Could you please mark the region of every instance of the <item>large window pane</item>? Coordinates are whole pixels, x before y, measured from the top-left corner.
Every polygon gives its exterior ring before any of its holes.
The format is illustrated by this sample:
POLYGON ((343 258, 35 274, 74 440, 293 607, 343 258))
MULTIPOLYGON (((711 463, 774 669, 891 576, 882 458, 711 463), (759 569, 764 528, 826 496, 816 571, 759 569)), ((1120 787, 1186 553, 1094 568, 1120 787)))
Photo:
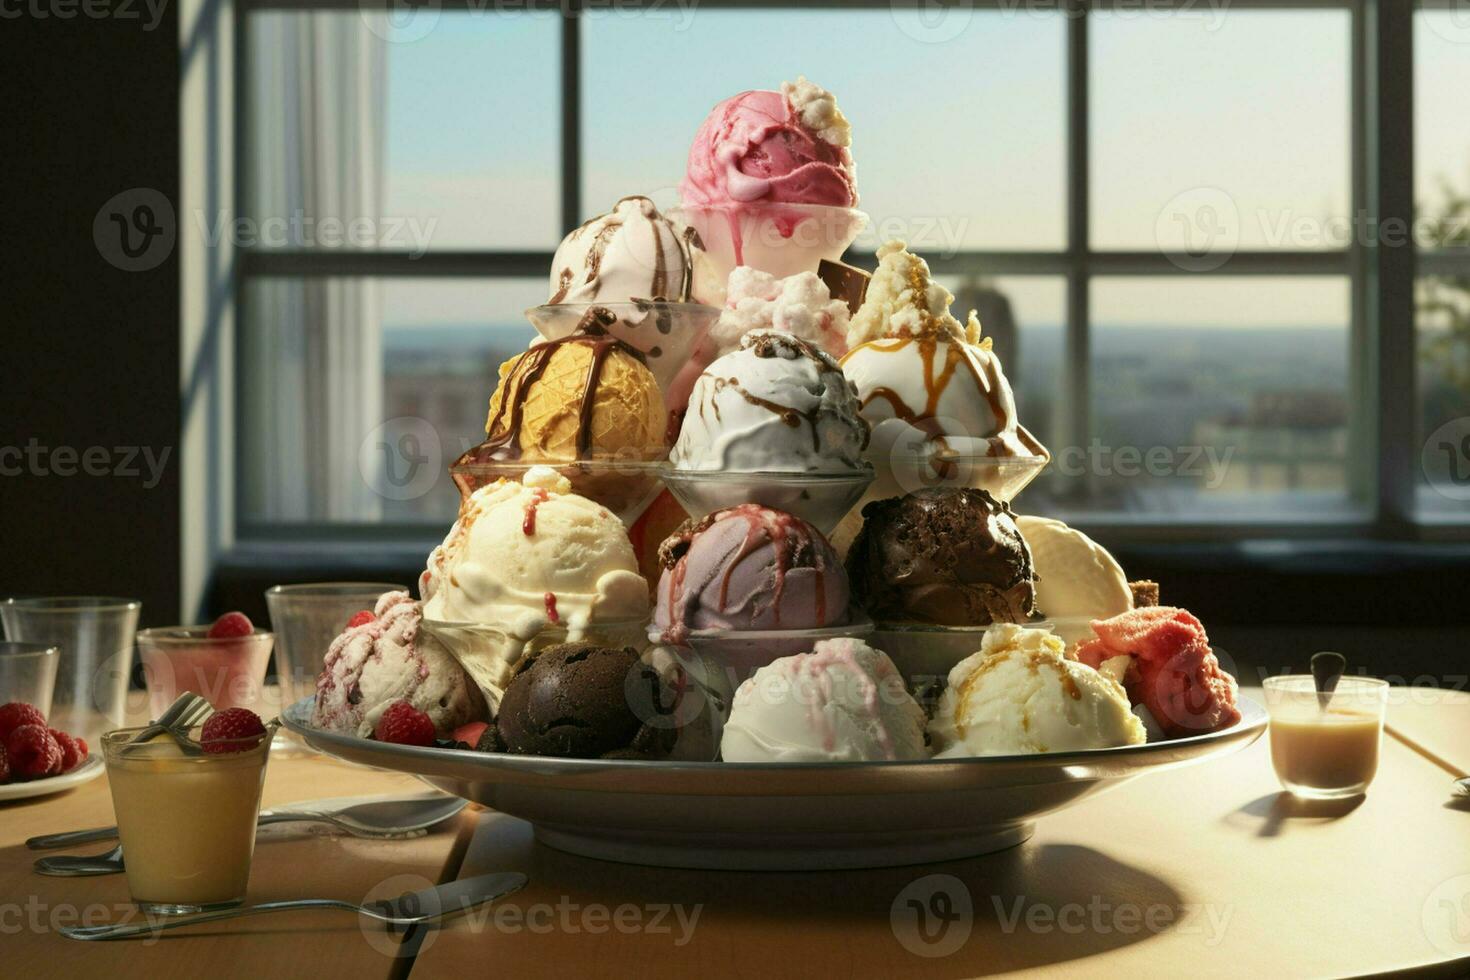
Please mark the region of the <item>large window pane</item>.
POLYGON ((1049 448, 1058 439, 1059 421, 1068 410, 1067 392, 1059 382, 1065 369, 1065 281, 1059 276, 1022 275, 994 276, 975 275, 967 276, 941 276, 936 278, 957 296, 952 312, 963 322, 968 309, 976 309, 981 320, 983 335, 990 338, 1014 392, 1019 420, 1049 448))
POLYGON ((1349 287, 1344 279, 1324 277, 1196 278, 1108 278, 1092 283, 1091 438, 1087 447, 1063 447, 1054 466, 1063 478, 1081 481, 1086 508, 1150 519, 1250 520, 1294 515, 1321 518, 1344 515, 1350 502, 1348 357, 1349 287))
POLYGON ((441 12, 436 5, 393 20, 360 11, 322 13, 266 12, 250 15, 251 58, 249 216, 261 224, 246 230, 260 247, 358 246, 409 250, 483 248, 552 248, 559 239, 560 117, 559 20, 555 13, 441 12))
POLYGON ((1091 241, 1095 247, 1125 249, 1307 249, 1344 247, 1348 240, 1350 18, 1348 11, 1220 11, 1202 5, 1188 12, 1100 11, 1091 16, 1091 241))
POLYGON ((1466 92, 1470 90, 1470 21, 1463 10, 1425 10, 1416 15, 1415 45, 1416 149, 1417 239, 1421 247, 1459 258, 1439 265, 1419 280, 1417 294, 1417 378, 1421 455, 1418 476, 1418 514, 1428 521, 1470 521, 1470 132, 1466 126, 1466 92))
POLYGON ((423 523, 441 527, 454 518, 459 497, 446 468, 461 452, 483 439, 486 411, 501 361, 527 346, 536 334, 519 311, 545 300, 541 279, 309 279, 263 278, 252 281, 246 297, 248 313, 241 344, 244 366, 242 388, 240 511, 243 524, 423 523))
POLYGON ((750 12, 669 7, 666 15, 590 11, 583 19, 584 208, 590 215, 629 193, 645 193, 666 204, 674 203, 691 140, 706 114, 719 101, 746 89, 777 87, 800 72, 833 91, 851 121, 861 206, 875 222, 858 247, 872 249, 881 237, 903 237, 926 252, 971 248, 1057 248, 1064 239, 1064 20, 1054 12, 1007 13, 975 11, 966 5, 946 11, 858 10, 750 12), (645 70, 629 70, 630 58, 646 60, 645 70))

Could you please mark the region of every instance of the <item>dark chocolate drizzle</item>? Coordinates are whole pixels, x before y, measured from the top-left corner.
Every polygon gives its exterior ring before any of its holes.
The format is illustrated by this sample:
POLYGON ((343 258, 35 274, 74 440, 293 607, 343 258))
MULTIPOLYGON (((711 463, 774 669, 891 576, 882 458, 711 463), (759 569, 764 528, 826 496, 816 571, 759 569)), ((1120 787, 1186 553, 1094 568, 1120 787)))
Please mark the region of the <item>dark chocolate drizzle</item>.
POLYGON ((565 345, 582 344, 592 348, 592 356, 579 405, 579 422, 577 438, 577 459, 586 458, 591 448, 591 423, 603 367, 613 350, 620 350, 646 364, 643 353, 610 334, 608 328, 618 320, 607 308, 594 306, 588 309, 574 331, 565 337, 536 344, 518 358, 502 383, 501 400, 487 422, 485 441, 460 457, 456 465, 515 460, 521 458, 520 436, 526 400, 532 387, 541 379, 555 354, 565 345))

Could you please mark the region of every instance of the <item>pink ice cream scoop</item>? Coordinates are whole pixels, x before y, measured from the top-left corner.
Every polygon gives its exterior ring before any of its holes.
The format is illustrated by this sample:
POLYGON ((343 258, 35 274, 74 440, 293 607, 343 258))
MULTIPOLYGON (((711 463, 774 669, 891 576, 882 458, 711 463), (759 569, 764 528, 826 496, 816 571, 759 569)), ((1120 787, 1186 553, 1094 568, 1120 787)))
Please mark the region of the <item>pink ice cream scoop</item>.
POLYGON ((848 126, 830 94, 802 78, 778 91, 755 90, 743 92, 716 105, 697 133, 689 153, 686 177, 679 188, 685 205, 735 207, 759 202, 854 207, 858 200, 848 126))
POLYGON ((795 516, 754 504, 745 504, 684 523, 659 549, 663 571, 658 588, 655 623, 669 643, 681 643, 690 630, 790 630, 809 629, 846 623, 850 592, 846 574, 831 545, 813 526, 795 516))
POLYGON ((387 592, 378 599, 371 620, 349 627, 330 644, 317 684, 312 723, 319 728, 366 737, 370 736, 383 712, 394 701, 405 700, 429 716, 441 738, 467 722, 489 718, 482 693, 451 654, 436 639, 421 630, 422 606, 405 591, 387 592))
POLYGON ((1095 637, 1081 642, 1076 651, 1079 660, 1097 669, 1113 657, 1130 656, 1124 682, 1132 703, 1144 705, 1168 738, 1207 733, 1231 726, 1240 720, 1235 679, 1222 669, 1210 646, 1202 623, 1188 611, 1174 607, 1156 606, 1135 609, 1091 624, 1095 637))

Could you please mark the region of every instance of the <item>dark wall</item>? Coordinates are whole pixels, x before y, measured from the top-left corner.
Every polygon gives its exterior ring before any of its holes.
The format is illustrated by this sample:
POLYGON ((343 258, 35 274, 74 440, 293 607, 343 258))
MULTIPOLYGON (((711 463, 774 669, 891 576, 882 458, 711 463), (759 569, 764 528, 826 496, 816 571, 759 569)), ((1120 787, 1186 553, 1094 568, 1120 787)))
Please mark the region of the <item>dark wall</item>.
POLYGON ((7 166, 0 187, 0 323, 5 324, 0 392, 0 535, 0 595, 118 593, 141 599, 146 622, 177 622, 179 599, 179 260, 172 246, 172 203, 178 200, 178 14, 175 2, 154 13, 139 2, 103 18, 85 16, 80 6, 11 5, 0 23, 0 60, 6 68, 0 122, 7 166), (104 210, 113 196, 140 187, 148 191, 126 195, 104 210), (125 251, 119 224, 130 232, 125 251))

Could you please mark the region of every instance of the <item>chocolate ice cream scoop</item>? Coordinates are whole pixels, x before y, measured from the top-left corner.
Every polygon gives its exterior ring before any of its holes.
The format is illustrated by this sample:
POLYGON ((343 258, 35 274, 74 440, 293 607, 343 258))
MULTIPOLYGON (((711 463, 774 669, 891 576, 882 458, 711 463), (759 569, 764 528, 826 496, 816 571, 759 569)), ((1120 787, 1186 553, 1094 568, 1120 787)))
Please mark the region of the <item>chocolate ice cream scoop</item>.
POLYGON ((1040 617, 1035 607, 1035 578, 1030 552, 1007 505, 980 489, 946 487, 922 489, 902 497, 876 501, 863 508, 864 525, 851 548, 846 562, 854 600, 878 619, 915 621, 954 626, 980 626, 998 622, 1025 622, 1040 617))
POLYGON ((668 753, 677 734, 673 723, 671 694, 663 688, 656 672, 630 647, 606 647, 584 642, 559 644, 525 656, 517 665, 502 700, 496 722, 498 740, 510 753, 580 758, 620 757, 635 758, 659 757, 668 753))

